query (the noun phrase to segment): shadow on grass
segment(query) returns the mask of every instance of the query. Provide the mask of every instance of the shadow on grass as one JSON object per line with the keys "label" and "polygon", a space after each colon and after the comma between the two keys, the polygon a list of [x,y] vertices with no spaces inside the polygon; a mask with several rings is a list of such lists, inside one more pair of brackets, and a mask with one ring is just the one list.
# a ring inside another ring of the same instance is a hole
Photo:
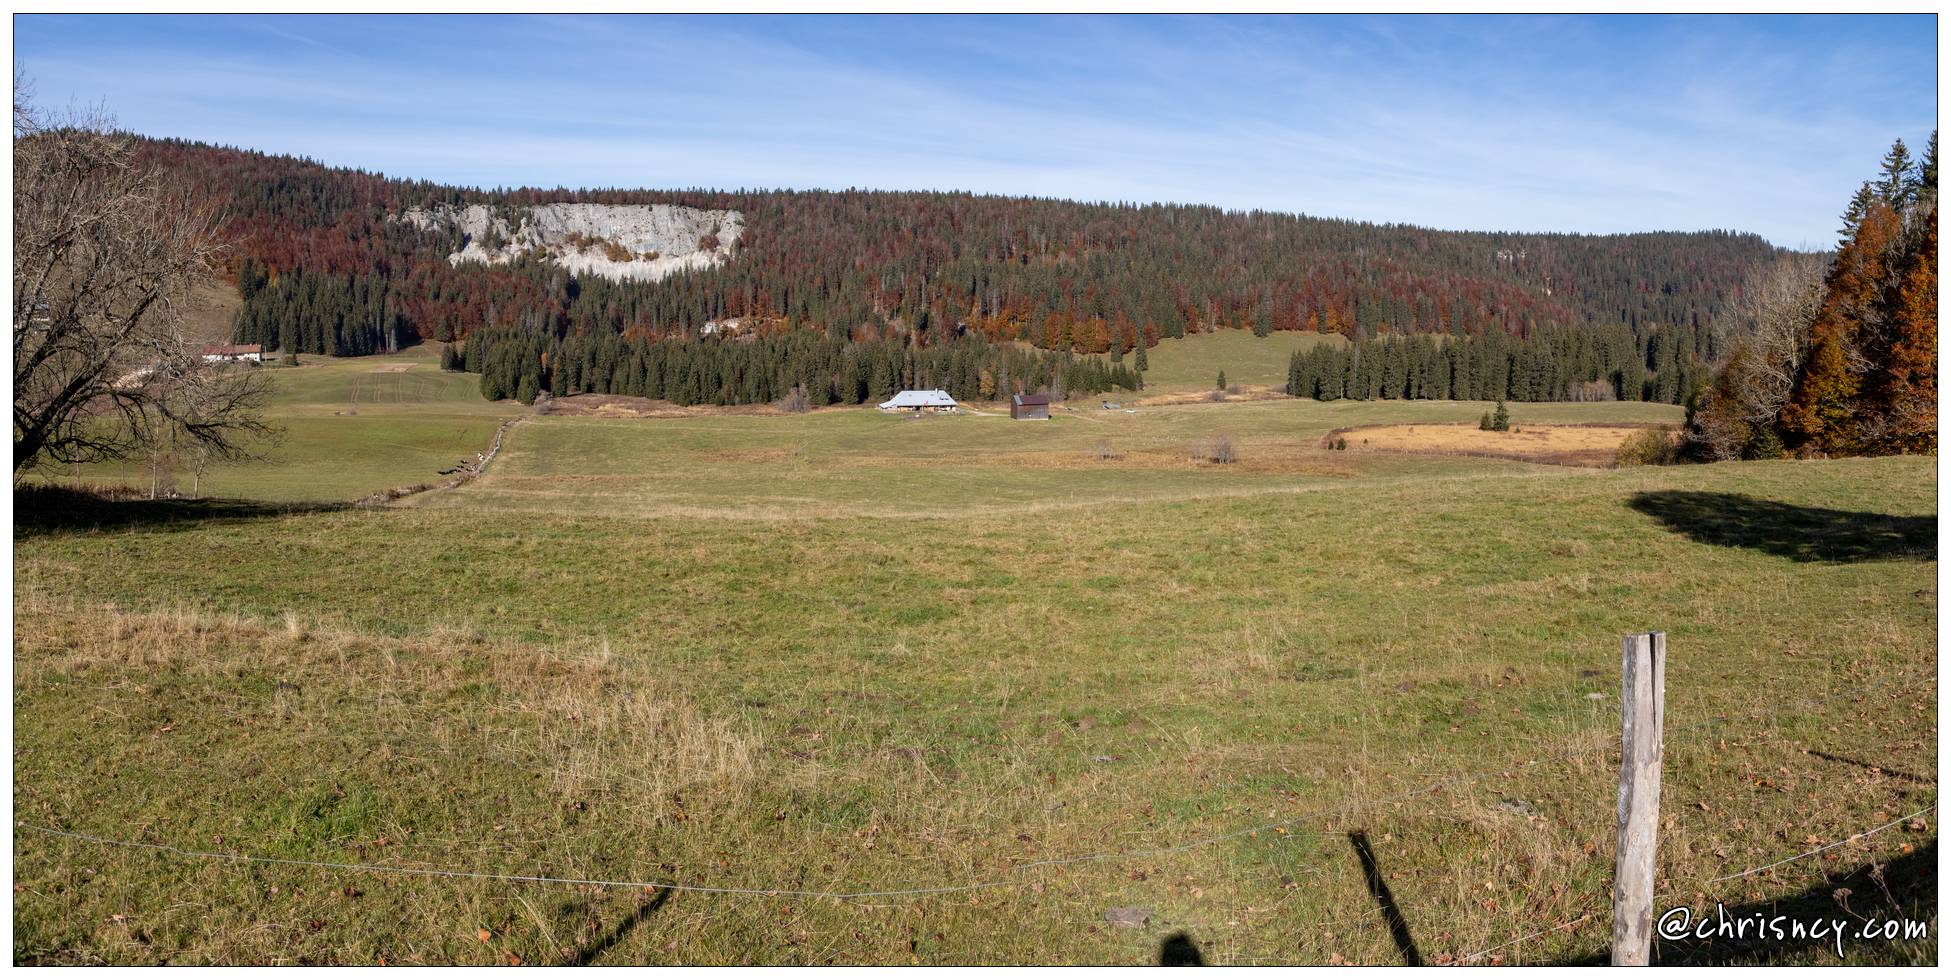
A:
{"label": "shadow on grass", "polygon": [[565,965],[589,966],[600,956],[615,946],[631,931],[659,910],[669,901],[672,891],[668,889],[659,889],[654,897],[640,903],[632,914],[620,921],[607,933],[587,948],[578,951],[565,961]]}
{"label": "shadow on grass", "polygon": [[1187,932],[1177,932],[1162,942],[1159,957],[1159,966],[1206,966],[1203,954]]}
{"label": "shadow on grass", "polygon": [[1409,928],[1380,870],[1366,831],[1352,831],[1347,835],[1361,866],[1366,886],[1381,911],[1394,943],[1406,966],[1420,966],[1424,964],[1423,957],[1415,943]]}
{"label": "shadow on grass", "polygon": [[1728,493],[1666,490],[1639,493],[1630,500],[1629,506],[1662,522],[1669,529],[1705,544],[1755,549],[1797,561],[1848,563],[1889,559],[1933,560],[1935,556],[1936,516],[1910,517],[1800,506]]}
{"label": "shadow on grass", "polygon": [[127,529],[145,527],[192,526],[205,523],[242,521],[347,510],[353,506],[345,502],[277,504],[233,499],[164,500],[129,500],[113,499],[58,486],[30,486],[15,488],[14,534],[17,538],[63,532]]}
{"label": "shadow on grass", "polygon": [[1808,748],[1807,753],[1816,758],[1861,768],[1876,774],[1886,775],[1909,782],[1928,785],[1935,785],[1935,778],[1920,775],[1845,756],[1837,755]]}
{"label": "shadow on grass", "polygon": [[[1908,961],[1916,956],[1917,939],[1909,940],[1914,950],[1908,956],[1887,941],[1855,938],[1873,919],[1879,927],[1892,920],[1929,923],[1934,930],[1937,911],[1937,844],[1935,840],[1883,865],[1867,864],[1788,896],[1726,908],[1729,923],[1749,922],[1746,938],[1718,937],[1656,940],[1652,963],[1660,965],[1774,965],[1837,962],[1835,941],[1827,930],[1820,937],[1794,937],[1787,934],[1797,922],[1807,926],[1839,920],[1845,924],[1843,949],[1846,962],[1878,964]],[[1692,906],[1694,928],[1719,925],[1720,919],[1712,904]],[[1595,966],[1609,963],[1609,953],[1600,953],[1560,965]],[[1779,924],[1785,938],[1756,937],[1757,920],[1772,930]],[[1923,938],[1922,956],[1932,956],[1931,938]],[[1655,917],[1667,912],[1669,905],[1656,905]]]}

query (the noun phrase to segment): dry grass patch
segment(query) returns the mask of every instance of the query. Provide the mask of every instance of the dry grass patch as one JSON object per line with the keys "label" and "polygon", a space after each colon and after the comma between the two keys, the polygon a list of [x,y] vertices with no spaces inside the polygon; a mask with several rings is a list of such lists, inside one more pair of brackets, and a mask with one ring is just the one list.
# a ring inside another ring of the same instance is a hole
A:
{"label": "dry grass patch", "polygon": [[185,332],[190,338],[215,343],[230,343],[237,313],[242,305],[242,299],[234,285],[225,281],[199,284],[191,289],[183,311]]}
{"label": "dry grass patch", "polygon": [[429,749],[491,765],[525,767],[548,774],[552,791],[563,800],[613,799],[667,817],[687,793],[731,806],[762,776],[763,739],[741,717],[710,715],[648,673],[616,658],[604,642],[588,649],[545,647],[486,640],[469,627],[442,627],[409,640],[378,636],[290,611],[270,622],[188,607],[146,611],[83,607],[29,592],[17,602],[16,685],[29,690],[84,677],[106,677],[110,688],[141,694],[142,686],[115,679],[139,676],[168,677],[169,711],[184,716],[178,724],[212,732],[261,730],[259,737],[276,742],[326,737],[357,718],[359,740],[409,753]]}
{"label": "dry grass patch", "polygon": [[1468,424],[1426,424],[1365,426],[1334,430],[1326,439],[1346,438],[1348,449],[1438,455],[1474,455],[1560,465],[1611,467],[1617,462],[1620,447],[1629,438],[1646,431],[1647,426],[1634,424],[1560,425],[1535,425],[1519,423],[1510,431],[1488,431]]}

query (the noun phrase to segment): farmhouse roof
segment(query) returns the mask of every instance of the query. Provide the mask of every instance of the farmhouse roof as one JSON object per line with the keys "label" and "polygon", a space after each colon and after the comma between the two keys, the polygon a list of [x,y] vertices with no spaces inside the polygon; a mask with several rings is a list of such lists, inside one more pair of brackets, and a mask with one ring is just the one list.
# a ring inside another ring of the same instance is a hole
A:
{"label": "farmhouse roof", "polygon": [[202,354],[207,355],[214,355],[235,356],[247,354],[262,354],[262,344],[239,345],[209,344],[202,347]]}
{"label": "farmhouse roof", "polygon": [[957,403],[945,390],[906,390],[898,393],[890,400],[880,404],[880,408],[956,407]]}
{"label": "farmhouse roof", "polygon": [[1039,393],[1034,394],[1017,394],[1013,396],[1014,402],[1019,405],[1051,405],[1050,395]]}

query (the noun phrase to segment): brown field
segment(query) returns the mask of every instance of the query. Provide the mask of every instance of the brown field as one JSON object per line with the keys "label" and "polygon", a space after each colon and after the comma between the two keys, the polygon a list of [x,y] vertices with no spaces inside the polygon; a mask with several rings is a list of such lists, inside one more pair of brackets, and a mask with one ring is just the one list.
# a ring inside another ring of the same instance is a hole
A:
{"label": "brown field", "polygon": [[1530,462],[1606,468],[1615,465],[1619,447],[1630,435],[1649,426],[1641,424],[1553,425],[1516,425],[1508,432],[1486,431],[1471,423],[1451,424],[1380,425],[1333,430],[1322,440],[1325,447],[1344,437],[1351,451],[1380,451],[1440,455],[1467,455],[1514,459]]}

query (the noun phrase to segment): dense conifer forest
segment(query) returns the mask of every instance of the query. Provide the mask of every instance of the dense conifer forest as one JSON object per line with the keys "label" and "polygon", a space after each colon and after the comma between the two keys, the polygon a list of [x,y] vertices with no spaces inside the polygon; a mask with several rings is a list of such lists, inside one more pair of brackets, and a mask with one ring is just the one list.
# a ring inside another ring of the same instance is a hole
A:
{"label": "dense conifer forest", "polygon": [[1479,335],[1422,335],[1378,337],[1339,347],[1319,346],[1292,356],[1286,389],[1289,394],[1322,400],[1431,399],[1539,401],[1637,400],[1680,403],[1706,382],[1709,333],[1686,326],[1643,328],[1610,327],[1544,328],[1523,339],[1496,332]]}
{"label": "dense conifer forest", "polygon": [[[1510,398],[1603,378],[1618,397],[1678,399],[1704,350],[1701,328],[1737,297],[1745,277],[1781,253],[1755,235],[1722,232],[1593,235],[1460,232],[1198,206],[1089,203],[959,193],[569,189],[474,190],[400,179],[293,158],[174,140],[144,140],[144,158],[223,209],[234,241],[229,270],[245,299],[235,338],[291,351],[351,355],[481,335],[468,359],[494,363],[493,350],[561,351],[563,369],[523,368],[490,386],[518,394],[530,374],[541,390],[624,390],[671,391],[696,401],[747,400],[811,380],[837,402],[874,397],[877,365],[900,361],[899,381],[979,390],[985,367],[1009,391],[1040,370],[1075,377],[1078,391],[1117,384],[1115,365],[1093,360],[1047,361],[1025,373],[1000,352],[1021,344],[1067,355],[1122,355],[1186,333],[1223,328],[1331,332],[1352,339],[1353,392],[1395,391],[1387,351],[1505,352],[1521,384]],[[529,203],[679,204],[743,212],[745,227],[729,263],[648,283],[575,276],[539,259],[492,266],[448,263],[459,234],[419,229],[394,218],[410,206]],[[736,340],[699,339],[706,323],[739,319],[751,328]],[[800,366],[756,368],[757,359],[784,353],[824,365],[819,379]],[[698,378],[670,386],[672,364],[697,364]],[[1296,383],[1317,390],[1331,365],[1314,365]],[[1478,380],[1449,381],[1416,389],[1477,391]],[[1553,358],[1549,369],[1517,363],[1520,356]],[[1360,375],[1367,360],[1377,361],[1374,384]]]}
{"label": "dense conifer forest", "polygon": [[542,390],[561,395],[605,393],[667,399],[681,405],[757,404],[790,399],[810,409],[834,404],[877,403],[904,389],[944,389],[959,401],[1002,400],[1012,394],[1045,391],[1062,396],[1139,387],[1140,376],[1125,364],[967,337],[924,347],[893,341],[849,341],[803,330],[757,337],[747,342],[671,338],[648,340],[609,333],[579,334],[552,341],[541,331],[500,328],[473,332],[461,343],[447,348],[442,367],[480,373],[482,392],[487,399],[514,398],[531,403]]}

